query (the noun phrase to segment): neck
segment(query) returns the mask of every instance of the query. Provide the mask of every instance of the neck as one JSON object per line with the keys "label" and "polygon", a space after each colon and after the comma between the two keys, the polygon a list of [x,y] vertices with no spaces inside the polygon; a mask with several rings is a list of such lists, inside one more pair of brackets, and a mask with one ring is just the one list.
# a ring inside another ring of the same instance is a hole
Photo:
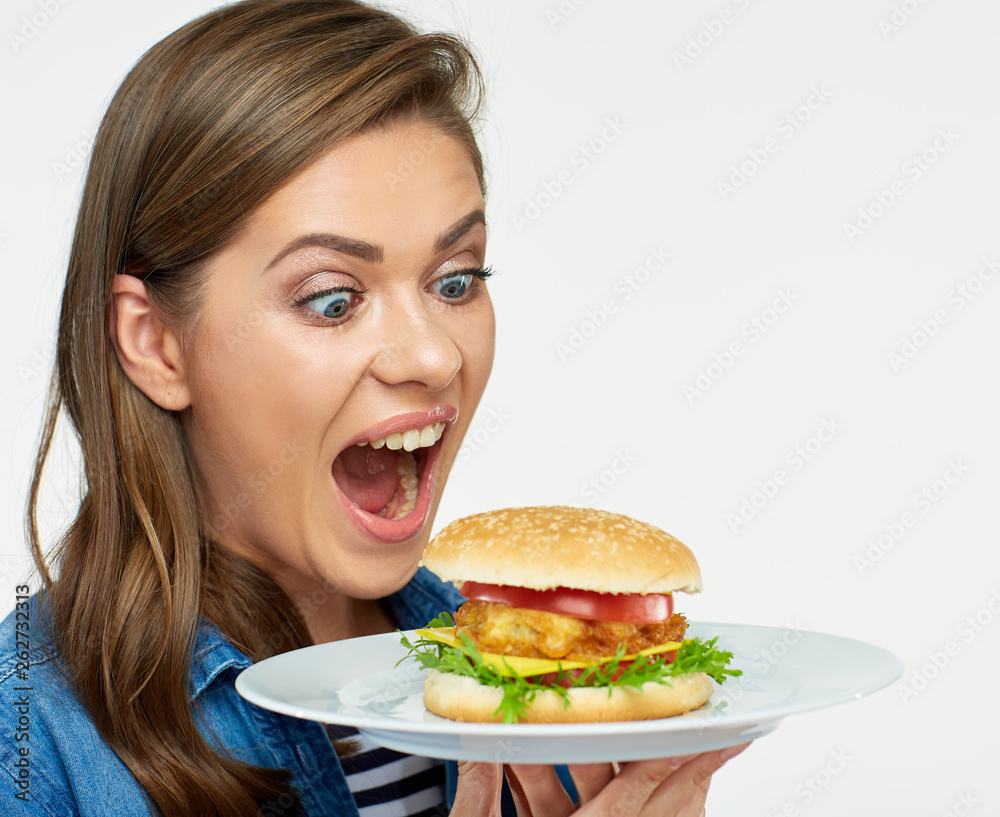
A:
{"label": "neck", "polygon": [[388,613],[376,599],[356,599],[334,591],[316,591],[299,604],[299,610],[305,622],[312,640],[316,644],[388,632],[394,629],[395,625]]}
{"label": "neck", "polygon": [[394,631],[397,626],[390,615],[377,599],[365,599],[348,596],[329,582],[313,576],[305,576],[274,565],[260,564],[245,550],[233,548],[239,555],[253,563],[281,586],[303,619],[312,643],[316,644]]}

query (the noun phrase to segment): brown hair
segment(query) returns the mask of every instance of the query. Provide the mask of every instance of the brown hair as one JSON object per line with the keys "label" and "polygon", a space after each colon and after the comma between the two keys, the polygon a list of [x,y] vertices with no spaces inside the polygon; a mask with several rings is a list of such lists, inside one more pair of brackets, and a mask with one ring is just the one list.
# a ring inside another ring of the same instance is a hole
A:
{"label": "brown hair", "polygon": [[[78,694],[100,733],[147,792],[152,810],[164,815],[245,815],[289,791],[287,774],[242,764],[216,753],[199,733],[190,710],[188,678],[193,642],[204,617],[255,661],[309,643],[308,633],[293,603],[268,576],[213,541],[195,492],[192,465],[178,416],[155,405],[123,374],[112,343],[112,282],[120,271],[140,277],[163,319],[188,327],[198,319],[199,285],[206,261],[240,230],[248,215],[294,175],[348,136],[410,118],[428,122],[465,145],[483,185],[483,165],[471,126],[481,98],[483,81],[468,46],[448,35],[422,34],[389,13],[346,0],[248,0],[207,13],[156,44],[129,73],[109,106],[96,137],[71,250],[59,323],[56,368],[30,491],[26,523],[30,547],[46,586],[45,597],[55,643]],[[80,510],[51,557],[58,570],[49,572],[38,536],[37,511],[42,474],[62,408],[66,411],[80,444],[85,481]]]}

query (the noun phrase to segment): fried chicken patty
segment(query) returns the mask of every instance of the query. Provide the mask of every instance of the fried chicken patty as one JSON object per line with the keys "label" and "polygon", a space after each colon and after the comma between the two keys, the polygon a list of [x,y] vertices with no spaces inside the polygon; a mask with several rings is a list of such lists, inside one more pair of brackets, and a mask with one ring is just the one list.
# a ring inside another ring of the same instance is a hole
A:
{"label": "fried chicken patty", "polygon": [[[625,644],[625,654],[634,654],[641,650],[671,641],[682,641],[687,625],[685,617],[676,613],[666,622],[635,624],[586,620],[564,615],[516,607],[505,604],[472,599],[464,603],[454,615],[459,631],[467,632],[481,651],[526,657],[589,661],[614,655],[620,644]],[[668,654],[668,660],[673,660],[674,654]]]}

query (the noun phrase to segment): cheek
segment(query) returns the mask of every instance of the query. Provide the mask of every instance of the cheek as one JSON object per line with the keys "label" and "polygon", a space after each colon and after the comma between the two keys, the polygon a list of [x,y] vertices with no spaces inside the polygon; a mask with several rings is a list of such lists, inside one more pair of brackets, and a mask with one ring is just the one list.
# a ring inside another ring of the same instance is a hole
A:
{"label": "cheek", "polygon": [[467,388],[475,389],[477,402],[484,389],[492,368],[495,346],[495,319],[492,304],[487,294],[481,298],[482,303],[471,318],[461,320],[455,330],[454,339],[462,355],[463,368],[466,372]]}
{"label": "cheek", "polygon": [[[253,326],[228,323],[207,330],[197,346],[202,351],[191,374],[192,414],[196,424],[197,454],[204,467],[225,467],[233,480],[266,468],[277,458],[287,459],[287,450],[310,451],[314,460],[332,421],[351,394],[366,364],[352,344],[332,344],[331,337],[266,319]],[[300,467],[284,468],[285,479],[292,476]]]}
{"label": "cheek", "polygon": [[257,405],[284,404],[293,408],[298,406],[308,415],[311,405],[335,402],[338,391],[347,395],[366,366],[363,351],[354,344],[339,342],[335,336],[293,323],[279,316],[264,313],[255,320],[221,322],[207,329],[198,347],[202,350],[195,374],[195,387],[208,402],[237,404],[241,410],[253,410]]}

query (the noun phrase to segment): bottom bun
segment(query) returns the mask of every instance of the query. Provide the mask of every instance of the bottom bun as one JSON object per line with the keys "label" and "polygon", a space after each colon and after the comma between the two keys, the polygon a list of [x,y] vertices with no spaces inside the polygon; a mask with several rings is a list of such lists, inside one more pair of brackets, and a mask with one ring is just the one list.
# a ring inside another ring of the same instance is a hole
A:
{"label": "bottom bun", "polygon": [[[614,687],[609,697],[607,688],[576,688],[569,690],[570,705],[565,708],[563,695],[552,691],[539,691],[529,706],[523,723],[589,722],[643,720],[679,715],[701,706],[710,698],[713,688],[709,677],[703,673],[692,673],[671,679],[670,685],[648,682],[639,687]],[[471,677],[442,672],[431,669],[426,680],[423,698],[426,708],[434,714],[457,721],[478,722],[502,722],[502,717],[494,714],[502,701],[503,693],[499,688],[481,684]]]}

